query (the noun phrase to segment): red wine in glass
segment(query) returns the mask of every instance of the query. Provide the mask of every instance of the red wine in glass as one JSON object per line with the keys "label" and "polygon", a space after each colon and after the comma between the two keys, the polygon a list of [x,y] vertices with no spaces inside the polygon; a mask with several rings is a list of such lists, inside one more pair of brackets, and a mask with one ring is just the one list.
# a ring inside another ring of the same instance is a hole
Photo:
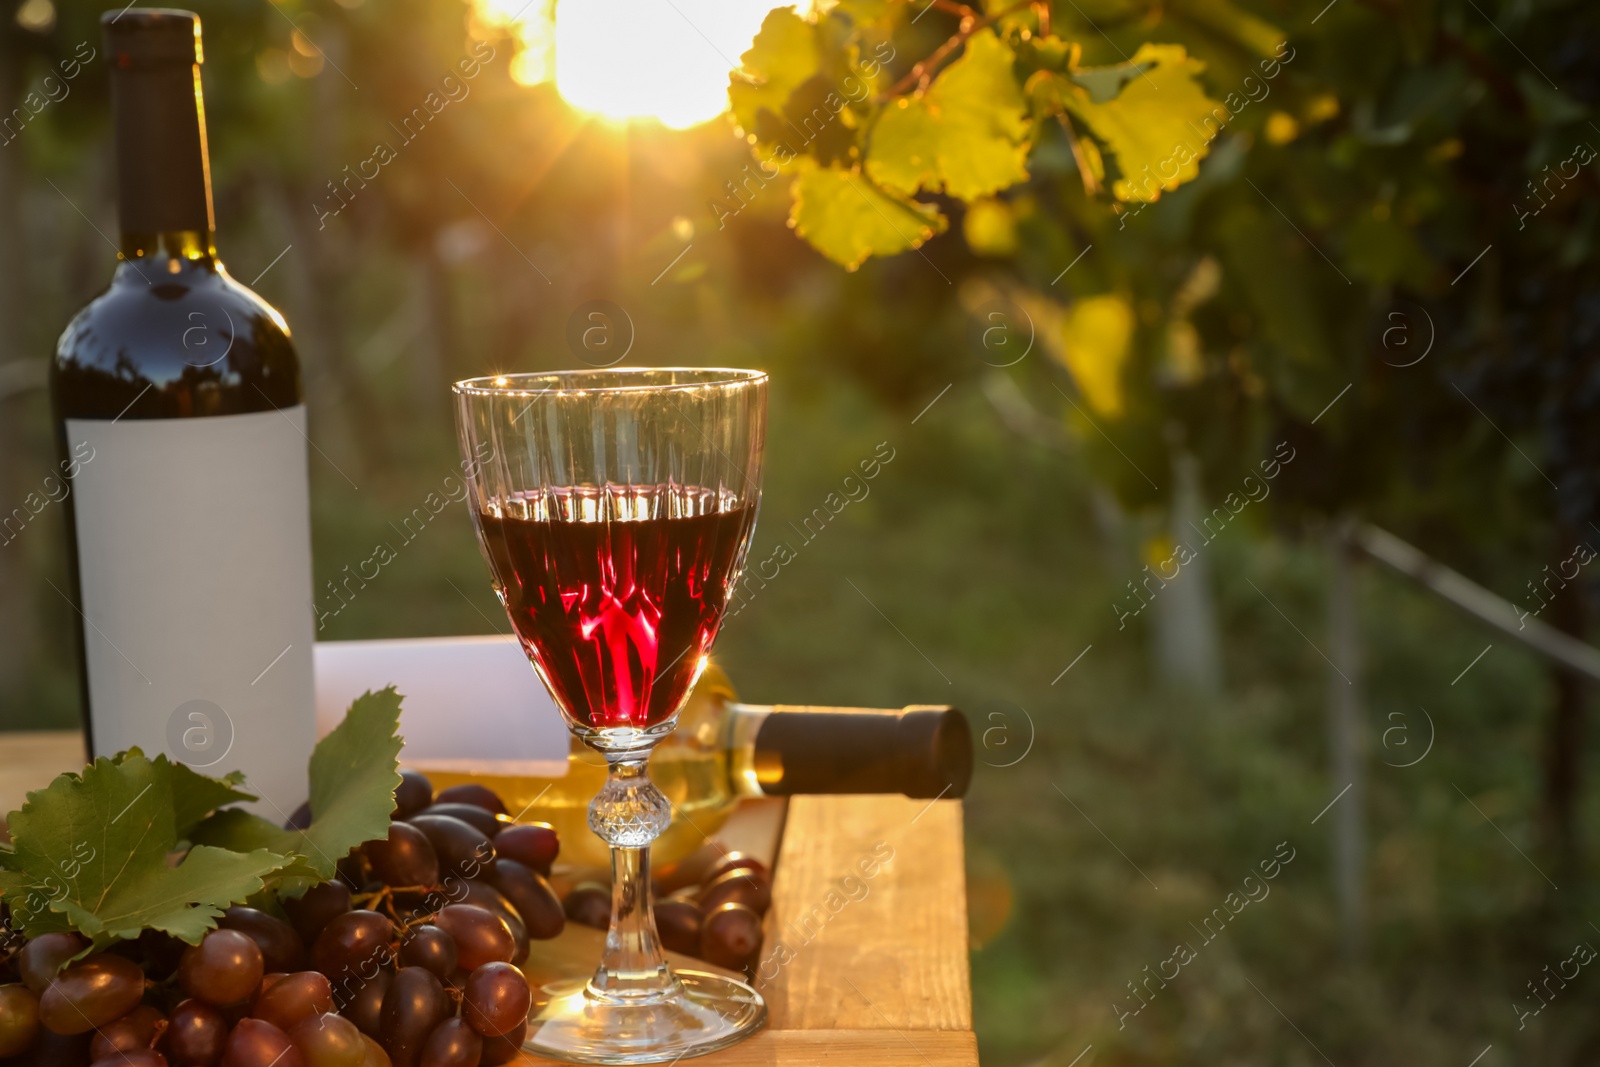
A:
{"label": "red wine in glass", "polygon": [[560,490],[497,502],[480,516],[480,530],[499,593],[518,636],[560,704],[574,720],[589,728],[628,727],[643,729],[661,724],[679,709],[718,630],[755,515],[755,506],[729,506],[716,490],[663,486]]}

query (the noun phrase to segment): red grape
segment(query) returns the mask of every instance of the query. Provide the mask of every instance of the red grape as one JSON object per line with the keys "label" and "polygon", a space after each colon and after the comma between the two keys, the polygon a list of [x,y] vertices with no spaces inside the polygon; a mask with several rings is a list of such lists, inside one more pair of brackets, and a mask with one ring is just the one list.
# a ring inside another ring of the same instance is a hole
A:
{"label": "red grape", "polygon": [[392,886],[432,886],[438,882],[440,871],[438,856],[430,840],[420,829],[403,822],[395,822],[390,825],[387,838],[368,842],[363,848],[372,866],[374,874],[385,883]]}
{"label": "red grape", "polygon": [[709,883],[725,872],[737,868],[749,868],[770,879],[770,870],[763,861],[747,853],[737,850],[724,852],[708,869],[703,882]]}
{"label": "red grape", "polygon": [[753,867],[737,867],[725,870],[706,884],[700,895],[699,902],[703,911],[710,912],[722,904],[732,901],[747,905],[760,914],[765,914],[771,903],[771,878]]}
{"label": "red grape", "polygon": [[444,906],[435,919],[435,924],[451,936],[457,947],[458,963],[461,968],[470,971],[491,962],[510,962],[515,958],[516,944],[510,928],[502,917],[487,909],[469,904]]}
{"label": "red grape", "polygon": [[664,947],[670,951],[691,955],[697,954],[699,950],[702,920],[701,912],[694,904],[684,900],[669,898],[655,902],[654,910],[659,936]]}
{"label": "red grape", "polygon": [[476,969],[468,976],[463,993],[463,1016],[474,1029],[486,1036],[502,1036],[526,1021],[531,1004],[531,992],[523,973],[508,963],[489,963]]}
{"label": "red grape", "polygon": [[144,976],[137,964],[121,956],[104,953],[89,957],[62,970],[45,990],[39,1001],[39,1019],[43,1026],[61,1035],[79,1034],[106,1025],[131,1011],[142,998],[145,986]]}
{"label": "red grape", "polygon": [[493,840],[497,855],[516,861],[547,876],[559,852],[559,839],[554,829],[545,823],[527,823],[504,828]]}
{"label": "red grape", "polygon": [[411,929],[403,937],[398,960],[401,966],[422,966],[442,980],[446,979],[457,969],[458,955],[455,943],[448,933],[434,925],[424,924]]}
{"label": "red grape", "polygon": [[430,806],[417,813],[413,818],[424,816],[446,816],[455,818],[472,826],[493,840],[503,829],[513,825],[507,816],[495,814],[483,808],[474,805],[461,803],[438,803]]}
{"label": "red grape", "polygon": [[503,920],[512,934],[513,948],[511,959],[514,962],[522,960],[526,955],[529,943],[526,929],[516,910],[506,898],[488,883],[475,880],[465,882],[467,893],[460,903],[473,905],[491,912]]}
{"label": "red grape", "polygon": [[97,1030],[90,1046],[92,1060],[99,1060],[113,1057],[120,1052],[136,1049],[153,1047],[155,1036],[166,1029],[166,1018],[155,1008],[148,1005],[140,1005],[124,1016]]}
{"label": "red grape", "polygon": [[305,944],[311,945],[331,920],[351,910],[351,893],[349,887],[341,881],[335,880],[316,885],[299,898],[281,901],[283,909]]}
{"label": "red grape", "polygon": [[264,972],[263,954],[253,939],[238,930],[218,929],[207,933],[201,943],[186,950],[180,963],[178,974],[180,985],[189,996],[220,1006],[238,1003],[250,997],[261,983]]}
{"label": "red grape", "polygon": [[418,1067],[477,1067],[483,1046],[483,1038],[460,1018],[450,1018],[439,1024],[426,1040]]}
{"label": "red grape", "polygon": [[488,868],[488,880],[510,903],[523,923],[529,937],[540,940],[547,940],[560,934],[565,924],[565,916],[560,899],[542,875],[519,862],[501,857],[496,859]]}
{"label": "red grape", "polygon": [[484,1038],[482,1051],[479,1061],[480,1067],[498,1067],[515,1059],[521,1051],[522,1043],[526,1037],[527,1025],[525,1021],[504,1036]]}
{"label": "red grape", "polygon": [[477,783],[466,783],[449,787],[439,792],[434,798],[434,803],[462,803],[479,807],[499,815],[509,814],[500,797],[487,787]]}
{"label": "red grape", "polygon": [[393,817],[397,819],[404,819],[433,803],[433,791],[431,782],[424,775],[412,770],[401,770],[401,783],[395,789],[396,808]]}
{"label": "red grape", "polygon": [[167,1052],[173,1063],[183,1067],[214,1067],[221,1059],[228,1035],[228,1025],[221,1013],[214,1007],[200,1000],[189,999],[181,1002],[172,1010],[166,1035]]}
{"label": "red grape", "polygon": [[124,1051],[114,1051],[109,1055],[102,1058],[95,1058],[91,1067],[168,1067],[168,1059],[160,1053],[148,1048],[138,1048]]}
{"label": "red grape", "polygon": [[375,1038],[380,1035],[382,1004],[393,977],[391,972],[382,971],[348,995],[342,1009],[344,1015],[348,1018],[365,1034]]}
{"label": "red grape", "polygon": [[495,856],[494,848],[487,836],[469,824],[453,817],[442,815],[417,815],[408,823],[425,834],[436,852],[441,874],[467,878],[475,877]]}
{"label": "red grape", "polygon": [[251,1013],[254,1017],[270,1023],[287,1032],[304,1019],[334,1011],[334,999],[328,978],[318,971],[301,971],[282,978],[259,996]]}
{"label": "red grape", "polygon": [[379,1043],[369,1035],[363,1034],[364,1059],[361,1067],[392,1067],[392,1062],[387,1053]]}
{"label": "red grape", "polygon": [[88,946],[88,942],[75,933],[45,933],[33,939],[23,946],[17,957],[18,970],[23,983],[35,994],[42,994],[65,963]]}
{"label": "red grape", "polygon": [[705,914],[702,925],[699,957],[714,964],[732,969],[741,969],[752,963],[759,952],[762,941],[761,917],[747,905],[735,902],[727,902]]}
{"label": "red grape", "polygon": [[355,983],[370,979],[388,958],[390,941],[394,934],[393,924],[386,916],[370,910],[358,910],[339,915],[327,924],[317,939],[312,952],[312,965],[326,975],[339,987],[353,989]]}
{"label": "red grape", "polygon": [[327,1013],[307,1017],[298,1022],[289,1032],[291,1039],[304,1057],[308,1067],[361,1067],[366,1054],[361,1032],[352,1022],[336,1014]]}
{"label": "red grape", "polygon": [[385,997],[381,1017],[381,1042],[396,1067],[416,1067],[426,1040],[436,1026],[453,1013],[453,1007],[440,982],[431,972],[419,967],[406,967],[397,971]]}
{"label": "red grape", "polygon": [[0,985],[0,1058],[16,1055],[27,1049],[33,1042],[38,1031],[39,1005],[37,997],[25,986],[18,984]]}
{"label": "red grape", "polygon": [[240,931],[256,942],[261,951],[266,972],[295,972],[305,968],[305,947],[294,927],[284,920],[260,910],[244,906],[234,906],[227,909],[218,921],[220,927]]}
{"label": "red grape", "polygon": [[566,916],[569,920],[585,925],[604,930],[609,928],[611,917],[611,905],[612,891],[607,887],[595,882],[583,882],[575,886],[565,899],[564,908]]}
{"label": "red grape", "polygon": [[283,1030],[259,1019],[247,1018],[239,1022],[228,1037],[221,1061],[221,1067],[309,1067],[303,1055]]}

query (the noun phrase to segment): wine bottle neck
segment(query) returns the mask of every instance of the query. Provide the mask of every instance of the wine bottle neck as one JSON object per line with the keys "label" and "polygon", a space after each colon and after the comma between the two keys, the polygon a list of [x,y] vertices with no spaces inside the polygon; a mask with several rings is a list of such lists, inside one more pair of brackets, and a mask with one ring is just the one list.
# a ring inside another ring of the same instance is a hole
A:
{"label": "wine bottle neck", "polygon": [[195,261],[213,261],[216,256],[213,231],[207,230],[183,230],[152,233],[143,233],[123,231],[118,249],[124,260],[166,262],[168,272],[177,273],[187,263]]}
{"label": "wine bottle neck", "polygon": [[106,39],[112,63],[111,82],[117,164],[117,186],[120,226],[124,235],[202,234],[199,244],[209,251],[211,233],[214,227],[196,20],[166,17],[181,14],[161,12],[163,18],[146,25],[106,23]]}

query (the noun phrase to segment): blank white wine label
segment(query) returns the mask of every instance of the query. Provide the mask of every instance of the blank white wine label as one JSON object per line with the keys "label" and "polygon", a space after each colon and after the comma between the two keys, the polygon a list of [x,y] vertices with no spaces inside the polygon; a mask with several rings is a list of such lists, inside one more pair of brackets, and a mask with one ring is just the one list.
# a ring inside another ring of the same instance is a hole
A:
{"label": "blank white wine label", "polygon": [[406,741],[401,763],[426,770],[536,777],[558,777],[566,774],[571,736],[563,718],[517,640],[509,635],[317,642],[315,653],[318,732],[324,734],[337,725],[351,701],[365,692],[394,684],[403,697],[401,731]]}
{"label": "blank white wine label", "polygon": [[69,449],[82,465],[73,487],[93,742],[97,757],[138,745],[150,757],[162,752],[212,776],[242,770],[257,813],[276,822],[287,818],[308,796],[307,764],[316,736],[313,684],[313,613],[305,408],[300,406],[279,411],[169,420],[66,420]]}

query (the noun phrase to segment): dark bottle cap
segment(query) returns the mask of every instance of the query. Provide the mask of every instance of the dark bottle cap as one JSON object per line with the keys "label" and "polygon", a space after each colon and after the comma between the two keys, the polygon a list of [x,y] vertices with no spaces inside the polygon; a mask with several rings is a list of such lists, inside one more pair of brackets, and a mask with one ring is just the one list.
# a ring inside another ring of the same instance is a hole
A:
{"label": "dark bottle cap", "polygon": [[200,19],[195,13],[183,10],[151,8],[108,11],[102,15],[103,38],[112,66],[122,68],[174,65],[189,67],[202,62]]}
{"label": "dark bottle cap", "polygon": [[126,236],[180,232],[209,233],[213,228],[205,123],[198,74],[202,58],[199,17],[188,10],[131,9],[102,15],[103,40],[110,60],[117,163],[118,208],[121,230]]}
{"label": "dark bottle cap", "polygon": [[769,795],[877,793],[900,793],[913,798],[962,797],[969,786],[973,764],[972,738],[964,713],[951,707],[915,706],[899,711],[871,709],[775,708],[760,726],[755,743],[755,767],[763,792]]}

